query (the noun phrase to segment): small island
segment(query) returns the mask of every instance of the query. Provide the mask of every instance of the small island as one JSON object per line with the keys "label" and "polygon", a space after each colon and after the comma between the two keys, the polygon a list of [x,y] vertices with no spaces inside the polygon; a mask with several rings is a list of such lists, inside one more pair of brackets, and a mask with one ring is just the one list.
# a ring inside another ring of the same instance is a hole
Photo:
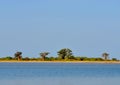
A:
{"label": "small island", "polygon": [[22,56],[22,52],[18,52],[14,53],[14,55],[12,58],[11,56],[3,57],[0,58],[0,62],[31,62],[46,63],[120,63],[120,60],[116,59],[118,58],[111,58],[110,60],[109,55],[107,52],[102,53],[101,56],[102,57],[94,57],[78,56],[74,56],[71,49],[67,48],[64,48],[62,49],[57,52],[58,56],[56,57],[49,57],[47,56],[51,53],[47,52],[41,52],[39,53],[40,57],[24,57]]}

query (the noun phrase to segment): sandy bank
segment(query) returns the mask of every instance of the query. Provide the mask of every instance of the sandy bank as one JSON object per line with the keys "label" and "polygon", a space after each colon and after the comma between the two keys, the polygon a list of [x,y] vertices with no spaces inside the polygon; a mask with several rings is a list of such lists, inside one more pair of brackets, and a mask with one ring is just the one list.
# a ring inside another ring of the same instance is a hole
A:
{"label": "sandy bank", "polygon": [[0,61],[0,63],[98,63],[105,64],[103,63],[110,64],[120,64],[120,61]]}

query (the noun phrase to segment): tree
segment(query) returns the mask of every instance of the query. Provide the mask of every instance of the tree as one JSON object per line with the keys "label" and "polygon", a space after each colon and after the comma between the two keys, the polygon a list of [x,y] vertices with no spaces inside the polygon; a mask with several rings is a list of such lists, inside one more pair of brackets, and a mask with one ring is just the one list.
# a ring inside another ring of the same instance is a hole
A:
{"label": "tree", "polygon": [[8,57],[4,57],[3,59],[6,60],[10,60],[14,59],[10,56],[6,56]]}
{"label": "tree", "polygon": [[22,52],[17,52],[14,54],[15,58],[19,59],[18,60],[18,61],[22,59]]}
{"label": "tree", "polygon": [[72,50],[71,50],[67,48],[63,48],[65,49],[61,49],[61,50],[57,52],[60,59],[69,59],[72,55]]}
{"label": "tree", "polygon": [[43,61],[44,61],[47,55],[51,53],[47,52],[42,52],[41,54],[40,52],[40,56],[41,56]]}
{"label": "tree", "polygon": [[108,60],[109,56],[109,54],[105,52],[105,53],[102,54],[102,57],[105,59],[103,60]]}
{"label": "tree", "polygon": [[22,59],[28,61],[31,59],[29,57],[25,57],[25,58]]}
{"label": "tree", "polygon": [[112,58],[113,61],[117,61],[117,58]]}

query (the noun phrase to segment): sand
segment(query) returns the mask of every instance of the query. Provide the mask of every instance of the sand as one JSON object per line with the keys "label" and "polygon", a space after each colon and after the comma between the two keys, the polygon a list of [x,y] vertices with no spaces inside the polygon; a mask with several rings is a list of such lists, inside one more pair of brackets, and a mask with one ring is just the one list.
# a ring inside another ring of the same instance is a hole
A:
{"label": "sand", "polygon": [[120,61],[20,61],[12,60],[8,61],[4,60],[6,61],[0,61],[0,63],[96,63],[105,64],[103,63],[108,64],[120,64]]}

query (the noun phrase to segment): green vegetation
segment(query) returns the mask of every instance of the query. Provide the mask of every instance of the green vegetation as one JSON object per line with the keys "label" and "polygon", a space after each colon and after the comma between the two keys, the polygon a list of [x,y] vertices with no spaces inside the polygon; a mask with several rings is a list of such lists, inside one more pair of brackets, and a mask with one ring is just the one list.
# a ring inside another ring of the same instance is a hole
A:
{"label": "green vegetation", "polygon": [[13,58],[9,56],[5,57],[0,58],[0,60],[13,60]]}
{"label": "green vegetation", "polygon": [[51,56],[53,57],[46,57],[49,56],[47,55],[51,53],[47,52],[43,52],[39,53],[40,55],[40,57],[36,58],[37,57],[32,58],[28,57],[22,57],[22,52],[16,52],[14,55],[14,57],[9,56],[5,57],[1,57],[0,60],[3,61],[1,60],[6,61],[13,61],[11,60],[17,61],[15,60],[20,61],[118,61],[118,59],[116,58],[109,59],[109,54],[105,52],[106,53],[102,53],[102,57],[92,57],[78,56],[74,56],[71,49],[67,48],[64,48],[62,49],[57,52],[58,56],[56,57]]}
{"label": "green vegetation", "polygon": [[112,61],[118,61],[117,58],[112,58]]}
{"label": "green vegetation", "polygon": [[61,59],[68,59],[72,58],[73,54],[72,56],[72,50],[71,50],[67,48],[63,48],[65,49],[60,49],[62,50],[58,51],[58,57]]}

